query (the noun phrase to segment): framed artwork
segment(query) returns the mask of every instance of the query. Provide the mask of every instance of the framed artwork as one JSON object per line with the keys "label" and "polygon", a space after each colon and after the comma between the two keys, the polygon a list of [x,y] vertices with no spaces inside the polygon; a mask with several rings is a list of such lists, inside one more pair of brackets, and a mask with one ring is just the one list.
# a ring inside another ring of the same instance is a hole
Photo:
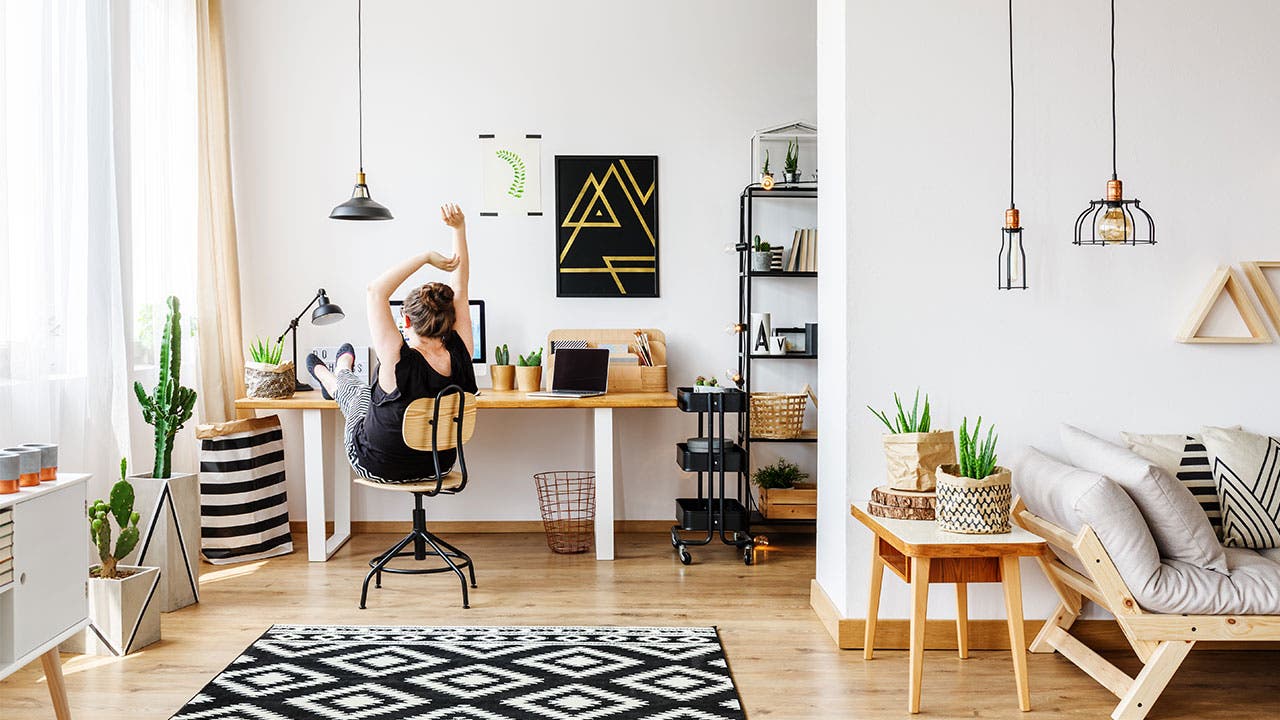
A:
{"label": "framed artwork", "polygon": [[557,297],[658,297],[658,156],[607,156],[555,156]]}
{"label": "framed artwork", "polygon": [[524,136],[483,134],[479,136],[480,157],[482,174],[482,199],[481,216],[496,216],[501,213],[516,214],[541,215],[541,135],[529,134]]}

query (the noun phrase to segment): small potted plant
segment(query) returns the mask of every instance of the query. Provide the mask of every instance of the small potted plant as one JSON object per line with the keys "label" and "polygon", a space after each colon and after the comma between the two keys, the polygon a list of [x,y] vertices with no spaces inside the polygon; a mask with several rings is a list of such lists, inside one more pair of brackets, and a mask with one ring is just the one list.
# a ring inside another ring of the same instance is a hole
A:
{"label": "small potted plant", "polygon": [[816,519],[816,485],[805,483],[809,475],[801,471],[797,465],[784,458],[779,458],[775,463],[757,469],[752,476],[752,482],[759,487],[759,503],[761,512],[766,518],[777,519]]}
{"label": "small potted plant", "polygon": [[789,184],[800,182],[800,174],[798,170],[798,154],[799,146],[798,139],[794,139],[788,142],[787,153],[784,162],[784,181]]}
{"label": "small potted plant", "polygon": [[248,347],[251,361],[245,364],[244,377],[247,396],[253,398],[289,398],[294,394],[296,387],[292,361],[282,362],[283,342],[279,340],[275,343],[258,338]]}
{"label": "small potted plant", "polygon": [[533,392],[539,390],[541,385],[542,366],[542,356],[543,348],[539,347],[536,351],[531,352],[526,355],[519,355],[515,369],[517,387],[520,392]]}
{"label": "small potted plant", "polygon": [[990,426],[986,437],[979,442],[982,418],[978,417],[972,436],[968,434],[967,418],[962,422],[959,435],[959,463],[941,465],[937,470],[937,494],[936,517],[939,528],[948,532],[971,534],[1001,534],[1011,532],[1010,516],[1012,497],[1010,470],[998,465],[995,450],[998,436]]}
{"label": "small potted plant", "polygon": [[[131,553],[140,540],[139,513],[134,511],[134,490],[127,478],[127,461],[122,458],[120,465],[120,479],[111,489],[108,500],[97,500],[88,509],[90,535],[101,562],[89,567],[88,601],[91,628],[67,642],[68,650],[101,655],[124,655],[160,640],[160,606],[152,598],[157,592],[160,576],[160,568],[125,565],[120,562]],[[118,538],[112,546],[112,519],[119,528]]]}
{"label": "small potted plant", "polygon": [[703,376],[696,376],[693,388],[695,393],[721,393],[726,390],[719,385],[718,381],[714,376],[708,379]]}
{"label": "small potted plant", "polygon": [[771,244],[762,241],[760,235],[755,235],[753,241],[751,253],[751,272],[768,272],[771,268],[772,259]]}
{"label": "small potted plant", "polygon": [[763,162],[760,173],[760,183],[763,189],[768,190],[774,188],[774,177],[770,169],[769,150],[765,149]]}
{"label": "small potted plant", "polygon": [[885,412],[867,407],[889,430],[883,437],[887,468],[888,484],[892,489],[920,492],[932,492],[936,485],[935,472],[939,465],[956,463],[954,432],[931,430],[931,414],[929,398],[925,396],[923,408],[920,407],[920,393],[917,389],[911,413],[906,413],[899,396],[893,394],[898,413],[892,421]]}
{"label": "small potted plant", "polygon": [[493,391],[509,391],[515,388],[515,367],[510,362],[510,354],[507,345],[495,346],[494,358],[496,363],[489,365]]}

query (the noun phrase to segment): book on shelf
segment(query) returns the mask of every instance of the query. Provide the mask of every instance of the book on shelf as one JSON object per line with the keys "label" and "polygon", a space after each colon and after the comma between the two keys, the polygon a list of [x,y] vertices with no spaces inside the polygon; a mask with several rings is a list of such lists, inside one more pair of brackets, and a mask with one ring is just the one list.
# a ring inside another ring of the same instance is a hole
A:
{"label": "book on shelf", "polygon": [[793,241],[788,254],[788,258],[784,270],[787,272],[794,272],[796,269],[800,239],[800,230],[796,230],[794,234]]}

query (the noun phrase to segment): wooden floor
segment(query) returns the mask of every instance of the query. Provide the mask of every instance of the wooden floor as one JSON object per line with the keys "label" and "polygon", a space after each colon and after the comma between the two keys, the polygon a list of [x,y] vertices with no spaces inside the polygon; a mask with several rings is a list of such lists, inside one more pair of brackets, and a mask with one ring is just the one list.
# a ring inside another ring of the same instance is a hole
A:
{"label": "wooden floor", "polygon": [[[64,656],[72,707],[83,720],[167,718],[273,623],[468,625],[535,624],[718,626],[749,718],[905,718],[906,652],[882,651],[868,664],[855,651],[839,651],[808,607],[809,581],[813,574],[813,536],[774,537],[774,546],[759,551],[757,566],[746,568],[728,547],[694,550],[694,565],[681,566],[663,535],[619,535],[617,562],[599,564],[590,556],[557,556],[548,551],[540,535],[466,535],[447,538],[474,555],[481,587],[473,591],[471,610],[461,610],[457,585],[450,576],[388,577],[382,591],[372,591],[369,610],[355,609],[367,559],[392,543],[392,535],[359,535],[327,564],[307,563],[300,536],[293,556],[225,568],[203,567],[201,604],[163,616],[163,641],[125,659]],[[1009,658],[1006,652],[974,652],[966,662],[940,650],[927,654],[921,718],[1107,718],[1116,700],[1059,656],[1032,655],[1029,662],[1034,714],[1018,713]],[[1280,716],[1280,653],[1214,653],[1194,653],[1150,715],[1151,719],[1270,718]],[[6,720],[52,717],[38,663],[0,683],[0,716]]]}

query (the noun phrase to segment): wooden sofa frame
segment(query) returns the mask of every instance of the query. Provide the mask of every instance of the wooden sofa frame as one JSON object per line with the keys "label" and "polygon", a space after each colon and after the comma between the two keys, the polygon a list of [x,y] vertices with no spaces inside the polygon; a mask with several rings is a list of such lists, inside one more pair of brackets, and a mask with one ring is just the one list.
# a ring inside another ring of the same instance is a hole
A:
{"label": "wooden sofa frame", "polygon": [[[1110,717],[1114,720],[1140,720],[1145,717],[1197,641],[1280,641],[1280,616],[1181,615],[1148,613],[1139,606],[1093,529],[1086,525],[1074,536],[1057,525],[1030,512],[1019,498],[1013,507],[1013,519],[1021,527],[1043,538],[1048,544],[1076,558],[1088,574],[1078,573],[1050,552],[1036,559],[1062,602],[1029,646],[1031,653],[1052,653],[1055,649],[1120,699]],[[1068,632],[1080,615],[1085,598],[1110,611],[1144,667],[1136,677],[1129,676]]]}

